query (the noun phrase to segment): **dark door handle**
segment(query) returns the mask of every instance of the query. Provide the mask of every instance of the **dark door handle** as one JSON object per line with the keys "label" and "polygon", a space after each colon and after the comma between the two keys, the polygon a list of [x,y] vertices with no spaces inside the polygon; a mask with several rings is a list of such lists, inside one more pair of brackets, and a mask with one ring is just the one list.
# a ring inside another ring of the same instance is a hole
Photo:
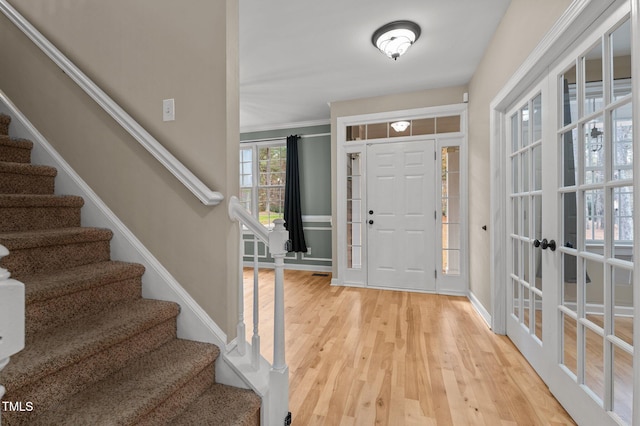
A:
{"label": "dark door handle", "polygon": [[369,220],[369,222],[367,222],[371,225],[375,223],[374,222],[373,220]]}
{"label": "dark door handle", "polygon": [[555,240],[550,240],[549,242],[546,238],[544,239],[543,239],[541,243],[541,248],[543,249],[547,249],[548,247],[551,251],[555,251],[557,246]]}
{"label": "dark door handle", "polygon": [[373,210],[369,210],[369,214],[372,215],[373,215],[374,211]]}
{"label": "dark door handle", "polygon": [[536,248],[540,246],[541,245],[541,241],[537,239],[536,238],[533,242],[533,244]]}

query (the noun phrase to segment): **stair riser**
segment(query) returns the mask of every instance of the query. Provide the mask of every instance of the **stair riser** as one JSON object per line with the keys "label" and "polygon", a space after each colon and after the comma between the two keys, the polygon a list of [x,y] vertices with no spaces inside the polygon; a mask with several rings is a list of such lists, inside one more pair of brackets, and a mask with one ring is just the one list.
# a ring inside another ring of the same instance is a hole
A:
{"label": "stair riser", "polygon": [[0,118],[0,135],[8,135],[9,126],[10,120],[6,120],[2,118],[1,120]]}
{"label": "stair riser", "polygon": [[175,414],[181,412],[215,382],[214,374],[215,370],[213,362],[182,387],[176,391],[160,405],[144,417],[135,420],[136,426],[153,426],[166,423],[168,419],[174,418]]}
{"label": "stair riser", "polygon": [[14,208],[0,208],[0,232],[8,232],[62,228],[73,227],[79,227],[81,220],[81,209],[77,207],[18,207]]}
{"label": "stair riser", "polygon": [[4,400],[11,401],[31,401],[36,408],[31,412],[13,412],[3,413],[2,419],[8,425],[30,425],[38,414],[57,405],[69,396],[78,393],[88,386],[101,380],[120,369],[126,363],[158,348],[176,337],[176,318],[172,318],[78,363],[73,364],[33,383],[28,384],[17,390],[12,390],[10,384],[7,385],[7,393]]}
{"label": "stair riser", "polygon": [[54,184],[55,176],[30,175],[26,174],[8,173],[4,172],[0,174],[0,193],[7,194],[54,194]]}
{"label": "stair riser", "polygon": [[82,317],[100,312],[121,303],[134,300],[141,297],[141,277],[113,282],[102,286],[54,298],[41,302],[29,303],[26,307],[26,332],[27,336],[46,329],[63,325]]}
{"label": "stair riser", "polygon": [[97,241],[74,244],[40,247],[24,249],[13,249],[7,246],[10,251],[10,255],[2,259],[0,265],[9,270],[14,278],[18,278],[22,275],[32,274],[42,272],[69,268],[86,264],[105,261],[109,260],[110,254],[110,248],[109,241]]}
{"label": "stair riser", "polygon": [[0,161],[20,163],[30,163],[31,159],[31,150],[22,148],[2,145],[0,145]]}

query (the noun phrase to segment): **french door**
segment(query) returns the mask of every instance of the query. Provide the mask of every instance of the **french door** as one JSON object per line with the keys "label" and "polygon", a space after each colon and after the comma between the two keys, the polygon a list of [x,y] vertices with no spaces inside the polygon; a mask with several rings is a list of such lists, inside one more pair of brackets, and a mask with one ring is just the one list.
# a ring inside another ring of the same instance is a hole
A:
{"label": "french door", "polygon": [[509,178],[506,195],[508,209],[509,283],[507,290],[507,334],[548,385],[551,391],[578,423],[595,425],[640,424],[640,413],[634,413],[633,325],[635,314],[633,276],[634,156],[631,66],[632,44],[629,5],[625,4],[605,17],[555,63],[538,85],[506,111],[507,143],[505,163]]}
{"label": "french door", "polygon": [[435,269],[435,164],[435,140],[420,140],[418,141],[372,144],[367,146],[367,214],[368,250],[368,285],[401,289],[436,291]]}

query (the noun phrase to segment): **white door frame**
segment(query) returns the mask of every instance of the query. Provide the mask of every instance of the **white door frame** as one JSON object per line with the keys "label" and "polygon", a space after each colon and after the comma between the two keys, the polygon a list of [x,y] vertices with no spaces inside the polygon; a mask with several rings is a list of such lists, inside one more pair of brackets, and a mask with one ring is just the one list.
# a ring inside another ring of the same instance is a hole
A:
{"label": "white door frame", "polygon": [[[336,169],[333,173],[336,179],[337,211],[336,217],[337,255],[337,274],[332,280],[332,285],[362,287],[366,285],[367,271],[365,252],[361,270],[348,269],[347,264],[347,245],[345,236],[347,232],[346,172],[347,162],[346,158],[348,153],[365,153],[367,143],[380,143],[409,141],[425,139],[436,139],[436,150],[448,146],[460,146],[461,170],[467,170],[467,103],[384,112],[341,117],[337,117],[336,136]],[[376,123],[401,119],[410,120],[451,115],[461,115],[460,132],[371,140],[347,141],[346,133],[348,126]],[[464,199],[461,214],[464,220],[461,230],[461,246],[463,253],[461,263],[462,273],[458,276],[444,276],[439,273],[436,282],[436,291],[443,294],[468,295],[468,229],[466,193],[468,188],[466,173],[461,182],[461,195]],[[363,232],[362,246],[367,247],[366,232]],[[366,158],[361,167],[366,171]],[[366,175],[362,178],[366,182]]]}

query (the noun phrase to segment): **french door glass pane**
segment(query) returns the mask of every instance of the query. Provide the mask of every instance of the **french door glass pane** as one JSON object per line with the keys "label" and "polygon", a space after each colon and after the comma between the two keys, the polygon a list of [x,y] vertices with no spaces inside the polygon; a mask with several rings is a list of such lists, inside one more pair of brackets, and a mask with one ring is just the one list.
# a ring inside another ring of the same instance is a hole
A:
{"label": "french door glass pane", "polygon": [[562,305],[577,313],[577,287],[576,283],[577,271],[577,267],[576,256],[571,254],[563,253],[563,262],[562,262],[564,271],[563,274],[564,277],[562,287]]}
{"label": "french door glass pane", "polygon": [[613,165],[613,180],[633,179],[633,138],[632,112],[631,104],[626,104],[612,111],[612,117],[613,131],[612,135],[613,143],[613,153],[612,157]]}
{"label": "french door glass pane", "polygon": [[538,191],[542,189],[542,159],[541,154],[542,150],[542,146],[539,144],[532,149],[533,160],[533,177],[534,181],[533,186],[533,190]]}
{"label": "french door glass pane", "polygon": [[576,71],[576,66],[574,65],[561,76],[561,83],[563,88],[561,109],[562,113],[562,118],[561,127],[577,122],[577,95],[576,84],[577,80]]}
{"label": "french door glass pane", "polygon": [[511,280],[512,284],[512,289],[513,293],[512,298],[512,314],[517,318],[521,317],[520,316],[520,284],[517,280],[513,279]]}
{"label": "french door glass pane", "polygon": [[520,112],[521,114],[521,136],[522,146],[525,147],[529,145],[530,141],[529,134],[530,136],[529,129],[529,123],[530,119],[529,114],[529,108],[528,104],[522,108]]}
{"label": "french door glass pane", "polygon": [[527,192],[530,190],[529,185],[529,160],[528,151],[524,151],[521,155],[522,155],[522,190],[523,192]]}
{"label": "french door glass pane", "polygon": [[587,314],[586,318],[603,328],[603,315],[602,308],[604,304],[605,283],[604,264],[598,261],[586,260],[584,262],[586,273],[585,281],[587,285],[584,288],[584,294],[586,306],[585,309]]}
{"label": "french door glass pane", "polygon": [[614,317],[613,325],[614,331],[614,335],[633,347],[633,317],[634,313],[633,294],[632,271],[621,267],[613,267],[612,277],[614,293],[613,298],[615,304],[613,309]]}
{"label": "french door glass pane", "polygon": [[577,181],[578,151],[577,129],[575,128],[566,132],[560,137],[563,143],[562,148],[562,182],[563,187],[571,187],[575,185]]}
{"label": "french door glass pane", "polygon": [[523,302],[523,308],[522,321],[525,327],[529,330],[530,324],[530,313],[531,303],[530,299],[531,293],[527,286],[522,286]]}
{"label": "french door glass pane", "polygon": [[603,75],[602,44],[598,42],[582,59],[583,63],[584,83],[583,89],[584,97],[584,116],[591,114],[603,108]]}
{"label": "french door glass pane", "polygon": [[576,192],[569,192],[561,194],[561,203],[563,227],[564,232],[563,237],[563,246],[570,248],[577,248],[577,221]]}
{"label": "french door glass pane", "polygon": [[589,184],[600,183],[604,182],[604,162],[606,149],[604,148],[605,141],[603,116],[600,116],[595,119],[590,121],[585,125],[584,162],[584,183]]}
{"label": "french door glass pane", "polygon": [[532,102],[533,116],[533,120],[532,124],[533,128],[533,135],[532,142],[536,142],[542,140],[542,98],[541,93],[534,98]]}
{"label": "french door glass pane", "polygon": [[627,21],[613,32],[610,37],[611,43],[611,49],[613,58],[612,65],[612,84],[614,101],[626,95],[631,93],[631,30],[630,21]]}
{"label": "french door glass pane", "polygon": [[581,326],[584,332],[585,340],[585,359],[584,384],[590,388],[600,399],[600,405],[604,397],[604,342],[602,336],[586,327]]}
{"label": "french door glass pane", "polygon": [[618,416],[628,424],[631,424],[632,414],[633,388],[633,358],[630,354],[618,347],[614,345],[613,362],[613,379],[614,387],[613,391],[614,395],[613,410]]}
{"label": "french door glass pane", "polygon": [[605,192],[601,189],[584,191],[584,204],[585,208],[584,212],[585,236],[586,250],[599,254],[603,254],[602,249],[602,244],[596,243],[604,241],[605,225]]}
{"label": "french door glass pane", "polygon": [[563,343],[562,348],[562,358],[561,362],[575,377],[577,374],[577,321],[565,313],[561,313],[561,317],[562,319],[560,325],[562,328],[562,339]]}

